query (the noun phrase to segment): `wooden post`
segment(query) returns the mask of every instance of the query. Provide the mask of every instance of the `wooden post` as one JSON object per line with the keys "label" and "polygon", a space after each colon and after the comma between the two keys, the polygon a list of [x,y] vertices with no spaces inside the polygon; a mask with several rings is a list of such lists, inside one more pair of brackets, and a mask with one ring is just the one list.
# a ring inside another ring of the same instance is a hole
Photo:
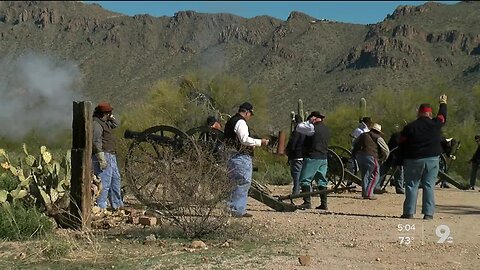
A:
{"label": "wooden post", "polygon": [[91,158],[92,152],[92,106],[91,102],[73,102],[73,120],[72,124],[73,134],[71,157],[72,168],[71,169],[71,195],[72,199],[70,205],[70,212],[72,216],[73,226],[78,229],[86,229],[90,228],[91,222],[91,211],[92,205],[91,184],[92,162]]}
{"label": "wooden post", "polygon": [[286,136],[284,131],[279,131],[279,135],[278,138],[279,142],[278,143],[277,154],[280,155],[284,155],[285,153],[285,146]]}

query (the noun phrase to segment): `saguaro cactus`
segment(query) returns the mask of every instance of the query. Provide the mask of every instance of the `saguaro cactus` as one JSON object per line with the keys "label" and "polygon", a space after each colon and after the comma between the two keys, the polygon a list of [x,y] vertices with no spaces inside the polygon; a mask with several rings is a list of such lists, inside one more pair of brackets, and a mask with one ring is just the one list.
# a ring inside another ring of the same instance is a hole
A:
{"label": "saguaro cactus", "polygon": [[366,109],[366,100],[365,98],[361,98],[360,101],[360,118],[358,119],[362,119],[362,118],[367,116]]}
{"label": "saguaro cactus", "polygon": [[301,117],[301,121],[303,122],[305,118],[305,116],[303,102],[300,98],[298,101],[298,112],[297,112],[300,117]]}

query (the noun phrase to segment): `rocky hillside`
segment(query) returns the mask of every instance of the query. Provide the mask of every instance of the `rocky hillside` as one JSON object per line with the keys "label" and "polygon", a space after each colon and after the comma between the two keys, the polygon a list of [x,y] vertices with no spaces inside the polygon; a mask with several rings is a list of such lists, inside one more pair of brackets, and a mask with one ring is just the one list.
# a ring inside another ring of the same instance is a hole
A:
{"label": "rocky hillside", "polygon": [[98,5],[79,2],[57,2],[29,1],[25,2],[0,2],[0,56],[14,57],[31,50],[78,62],[83,74],[84,93],[94,101],[106,98],[123,107],[140,101],[153,82],[160,79],[180,76],[191,70],[205,69],[214,72],[238,74],[250,83],[264,83],[272,92],[272,109],[290,111],[296,107],[295,99],[302,98],[307,101],[307,106],[327,110],[340,100],[353,100],[377,87],[386,87],[397,90],[427,85],[439,78],[466,91],[480,79],[480,2],[468,1],[450,5],[431,2],[421,6],[400,6],[378,24],[360,25],[321,20],[293,11],[285,22],[265,15],[248,19],[229,14],[205,14],[181,10],[172,17],[154,17],[147,15],[126,16],[105,10]]}

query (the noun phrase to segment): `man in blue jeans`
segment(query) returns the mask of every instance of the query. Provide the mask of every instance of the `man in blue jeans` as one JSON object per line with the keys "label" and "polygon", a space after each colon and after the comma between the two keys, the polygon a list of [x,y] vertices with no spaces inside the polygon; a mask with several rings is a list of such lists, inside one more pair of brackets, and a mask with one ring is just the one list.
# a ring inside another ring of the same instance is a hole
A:
{"label": "man in blue jeans", "polygon": [[432,220],[435,208],[434,188],[439,168],[439,157],[442,152],[441,141],[441,129],[446,122],[447,114],[447,95],[442,95],[439,99],[439,110],[436,117],[432,119],[432,107],[425,103],[420,105],[418,111],[416,120],[406,125],[401,132],[399,148],[401,156],[404,161],[405,193],[405,200],[403,206],[403,213],[401,217],[411,219],[416,212],[416,205],[419,185],[423,185],[422,211],[425,220]]}
{"label": "man in blue jeans", "polygon": [[250,103],[246,102],[239,106],[238,113],[230,118],[225,125],[224,131],[226,147],[234,149],[229,155],[228,168],[229,179],[235,184],[229,200],[228,204],[233,216],[240,217],[251,217],[252,215],[246,212],[246,208],[249,189],[251,185],[253,168],[252,160],[255,146],[268,145],[269,139],[255,139],[249,136],[249,129],[246,122],[253,116],[253,107]]}
{"label": "man in blue jeans", "polygon": [[119,126],[119,121],[112,116],[113,107],[108,103],[104,102],[101,103],[95,108],[93,118],[93,132],[92,157],[94,173],[102,181],[102,188],[96,202],[99,208],[103,210],[107,209],[107,199],[109,198],[111,207],[115,211],[123,206],[123,202],[121,194],[121,180],[116,158],[116,141],[112,130]]}
{"label": "man in blue jeans", "polygon": [[301,134],[295,130],[298,124],[301,123],[301,119],[299,115],[295,115],[295,121],[296,125],[292,133],[291,133],[289,141],[286,147],[291,176],[292,176],[293,184],[292,194],[296,194],[300,193],[300,185],[299,178],[303,163],[303,146],[305,139],[305,135]]}

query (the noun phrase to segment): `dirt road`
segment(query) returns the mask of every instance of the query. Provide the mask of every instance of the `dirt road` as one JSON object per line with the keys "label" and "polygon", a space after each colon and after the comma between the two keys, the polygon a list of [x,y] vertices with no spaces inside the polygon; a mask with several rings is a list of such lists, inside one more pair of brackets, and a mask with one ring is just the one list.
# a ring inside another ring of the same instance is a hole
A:
{"label": "dirt road", "polygon": [[[424,221],[421,212],[421,193],[418,199],[417,213],[414,219],[400,219],[404,195],[395,194],[393,189],[389,189],[389,193],[378,195],[378,201],[363,200],[359,193],[346,193],[329,196],[329,211],[312,210],[298,211],[291,213],[278,213],[250,198],[249,203],[249,210],[254,216],[254,221],[267,228],[278,241],[291,241],[295,243],[283,245],[278,251],[279,256],[268,257],[267,269],[480,269],[480,193],[476,191],[463,191],[453,188],[451,189],[436,189],[436,213],[432,221]],[[300,265],[295,254],[311,256],[311,265],[306,267]],[[287,186],[282,187],[271,187],[274,194],[288,194],[291,189]],[[315,207],[319,202],[319,198],[314,196],[313,200]],[[437,243],[443,237],[444,243]],[[291,256],[281,256],[287,253]]]}

